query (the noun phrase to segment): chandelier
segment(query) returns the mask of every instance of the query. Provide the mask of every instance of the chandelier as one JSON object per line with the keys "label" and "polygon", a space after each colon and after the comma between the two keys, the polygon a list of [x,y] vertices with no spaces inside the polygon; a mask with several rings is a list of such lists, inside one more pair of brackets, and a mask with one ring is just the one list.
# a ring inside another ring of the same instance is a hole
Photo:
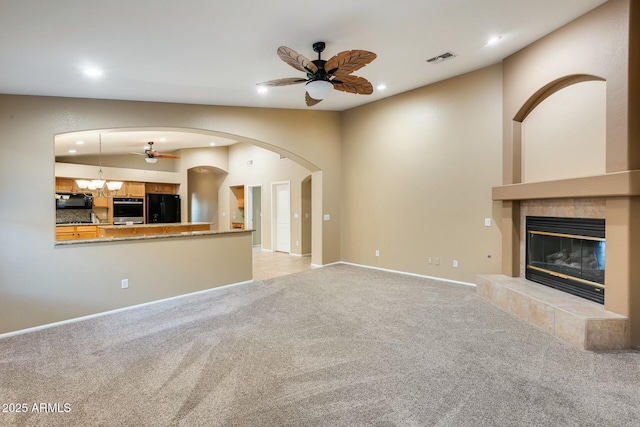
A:
{"label": "chandelier", "polygon": [[104,188],[106,184],[108,191],[118,191],[122,187],[123,183],[122,181],[106,181],[103,176],[101,157],[101,146],[102,148],[101,134],[99,134],[99,164],[98,179],[89,180],[77,179],[76,182],[79,189],[85,190],[96,191],[98,192],[97,197],[105,196]]}

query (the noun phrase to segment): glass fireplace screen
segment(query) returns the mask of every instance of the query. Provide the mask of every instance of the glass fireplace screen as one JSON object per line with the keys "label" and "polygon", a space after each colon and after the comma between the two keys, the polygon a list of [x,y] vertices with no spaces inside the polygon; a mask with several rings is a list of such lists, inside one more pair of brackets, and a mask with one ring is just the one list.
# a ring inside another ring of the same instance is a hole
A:
{"label": "glass fireplace screen", "polygon": [[598,286],[604,287],[605,259],[605,238],[579,236],[537,231],[529,231],[527,258],[527,267],[560,277],[579,281]]}

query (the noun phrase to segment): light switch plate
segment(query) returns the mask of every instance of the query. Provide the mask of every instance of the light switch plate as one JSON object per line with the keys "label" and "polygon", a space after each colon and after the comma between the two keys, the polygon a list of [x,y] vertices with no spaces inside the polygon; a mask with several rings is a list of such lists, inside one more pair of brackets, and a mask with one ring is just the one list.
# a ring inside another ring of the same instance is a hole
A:
{"label": "light switch plate", "polygon": [[324,219],[325,221],[329,221],[330,219],[330,214],[324,214]]}
{"label": "light switch plate", "polygon": [[491,225],[491,218],[485,218],[484,220],[484,224],[486,227],[490,227]]}

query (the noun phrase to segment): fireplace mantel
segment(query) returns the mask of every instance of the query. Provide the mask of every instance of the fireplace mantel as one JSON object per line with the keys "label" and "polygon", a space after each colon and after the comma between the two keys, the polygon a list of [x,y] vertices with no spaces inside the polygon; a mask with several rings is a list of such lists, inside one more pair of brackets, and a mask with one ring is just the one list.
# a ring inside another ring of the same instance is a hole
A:
{"label": "fireplace mantel", "polygon": [[542,199],[565,198],[626,197],[633,196],[640,196],[640,170],[632,170],[593,176],[542,182],[512,184],[492,187],[492,197],[494,201],[512,201]]}

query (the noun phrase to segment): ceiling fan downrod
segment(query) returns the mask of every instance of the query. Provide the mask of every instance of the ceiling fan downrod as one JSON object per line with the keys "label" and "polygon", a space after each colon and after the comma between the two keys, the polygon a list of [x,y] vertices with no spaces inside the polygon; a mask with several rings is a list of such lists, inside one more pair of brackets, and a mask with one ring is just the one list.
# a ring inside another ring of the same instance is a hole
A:
{"label": "ceiling fan downrod", "polygon": [[318,59],[310,62],[315,64],[318,70],[314,74],[310,76],[311,80],[320,80],[329,81],[329,78],[327,74],[324,66],[325,66],[326,61],[321,59],[321,54],[325,48],[325,42],[315,42],[312,46],[313,50],[318,53]]}

